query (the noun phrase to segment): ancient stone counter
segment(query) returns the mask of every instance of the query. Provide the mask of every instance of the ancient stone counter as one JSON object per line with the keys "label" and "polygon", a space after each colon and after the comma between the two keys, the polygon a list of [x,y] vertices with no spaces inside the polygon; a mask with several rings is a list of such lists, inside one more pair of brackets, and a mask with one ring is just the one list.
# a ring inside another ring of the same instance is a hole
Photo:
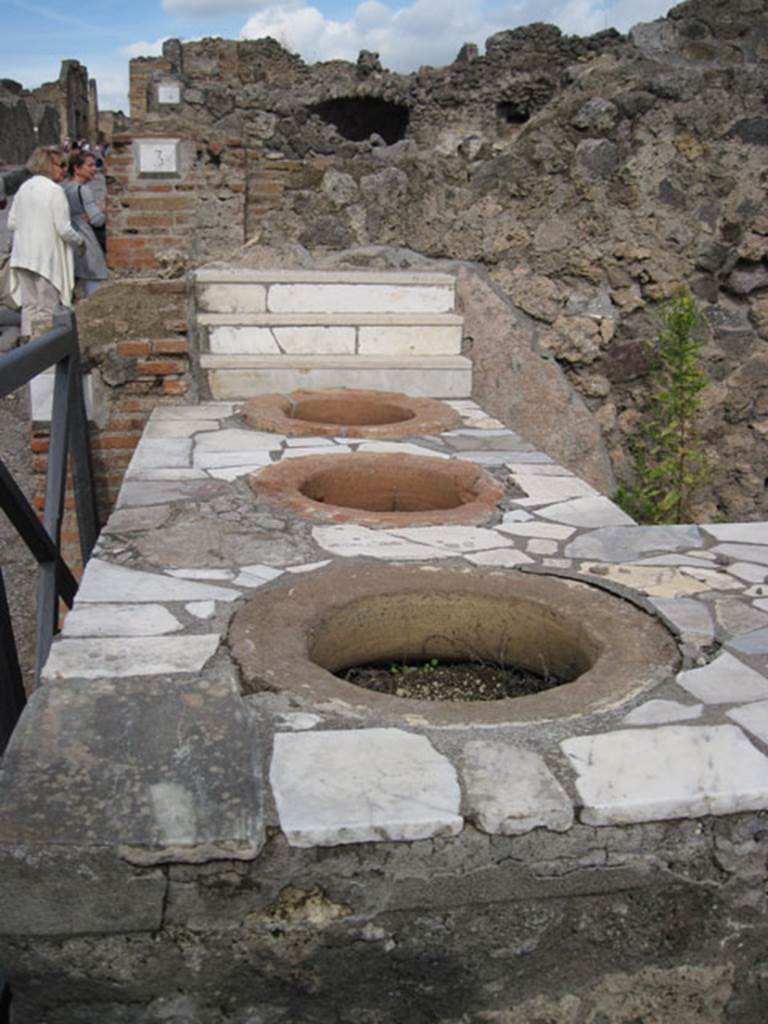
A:
{"label": "ancient stone counter", "polygon": [[[0,959],[11,976],[18,1022],[267,1022],[551,1022],[658,1020],[758,1023],[764,1019],[768,817],[768,527],[765,523],[639,528],[606,498],[468,400],[452,402],[461,422],[449,431],[402,441],[282,435],[248,428],[233,402],[155,410],[62,633],[3,761],[0,791]],[[305,686],[330,660],[342,625],[329,611],[346,606],[341,579],[396,579],[399,569],[436,593],[448,578],[545,582],[574,595],[567,612],[592,637],[591,594],[644,623],[649,633],[600,640],[594,650],[617,649],[604,668],[609,690],[593,705],[562,702],[526,717],[508,700],[502,714],[481,723],[444,718],[404,699],[379,707],[346,682],[331,695]],[[247,477],[268,465],[323,452],[340,459],[356,451],[471,460],[505,487],[494,518],[483,526],[370,527],[314,522],[254,498]],[[280,653],[272,633],[323,580],[333,580],[333,598],[311,614],[335,623],[321,648]],[[277,650],[266,666],[252,662],[247,643]],[[253,598],[264,605],[244,633],[238,624]],[[632,641],[633,668],[618,667]]]}

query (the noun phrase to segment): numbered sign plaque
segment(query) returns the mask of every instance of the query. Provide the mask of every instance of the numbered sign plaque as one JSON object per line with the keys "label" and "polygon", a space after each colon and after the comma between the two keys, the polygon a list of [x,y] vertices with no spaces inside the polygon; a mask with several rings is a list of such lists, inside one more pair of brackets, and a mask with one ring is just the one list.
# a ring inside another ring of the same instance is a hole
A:
{"label": "numbered sign plaque", "polygon": [[165,105],[180,104],[181,92],[179,84],[174,82],[166,82],[158,84],[157,91],[157,96],[158,104]]}
{"label": "numbered sign plaque", "polygon": [[137,173],[142,176],[155,176],[176,175],[180,174],[179,163],[179,140],[171,139],[144,139],[135,141],[135,156]]}

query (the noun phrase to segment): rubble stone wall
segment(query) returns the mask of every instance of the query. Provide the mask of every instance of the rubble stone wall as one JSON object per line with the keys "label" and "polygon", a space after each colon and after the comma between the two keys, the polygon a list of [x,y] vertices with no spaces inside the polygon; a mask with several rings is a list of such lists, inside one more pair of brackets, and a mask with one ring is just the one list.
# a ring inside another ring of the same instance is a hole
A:
{"label": "rubble stone wall", "polygon": [[[658,304],[686,284],[702,304],[707,372],[704,428],[712,470],[711,486],[700,498],[700,515],[736,519],[768,516],[768,387],[766,377],[768,326],[768,224],[764,214],[768,14],[767,0],[688,0],[654,23],[636,27],[627,39],[611,31],[585,39],[563,37],[556,27],[538,24],[492,36],[482,56],[466,45],[452,65],[399,76],[381,68],[375,54],[362,53],[357,63],[335,61],[309,66],[271,40],[167,42],[162,58],[132,61],[132,121],[121,151],[127,155],[132,137],[179,137],[183,155],[179,180],[151,187],[131,180],[128,164],[116,172],[110,216],[113,267],[148,273],[165,264],[159,254],[175,249],[188,265],[227,255],[244,239],[271,245],[288,241],[316,251],[375,245],[404,246],[428,257],[480,262],[517,307],[537,322],[536,350],[557,361],[601,428],[618,477],[632,476],[629,448],[648,389],[647,344],[657,336]],[[162,103],[160,88],[178,86],[178,103]]]}
{"label": "rubble stone wall", "polygon": [[63,60],[58,78],[33,90],[26,90],[18,83],[8,79],[0,80],[0,164],[20,164],[25,162],[36,145],[58,145],[64,137],[96,139],[98,128],[98,105],[96,83],[88,78],[87,68],[75,60]]}

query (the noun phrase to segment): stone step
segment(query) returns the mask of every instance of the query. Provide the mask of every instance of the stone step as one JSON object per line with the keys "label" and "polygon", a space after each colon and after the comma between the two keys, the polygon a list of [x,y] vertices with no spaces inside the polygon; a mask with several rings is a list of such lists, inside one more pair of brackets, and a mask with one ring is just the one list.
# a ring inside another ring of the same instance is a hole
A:
{"label": "stone step", "polygon": [[376,313],[431,314],[452,312],[455,304],[454,279],[449,275],[418,275],[322,274],[316,273],[299,276],[292,272],[289,278],[272,273],[251,272],[247,275],[225,280],[208,280],[197,275],[195,292],[198,309],[200,313],[341,313]]}
{"label": "stone step", "polygon": [[452,356],[461,354],[462,327],[459,323],[447,326],[405,324],[398,326],[387,324],[362,325],[248,326],[217,326],[208,328],[207,346],[201,338],[201,348],[217,354],[278,355],[303,355],[438,356]]}
{"label": "stone step", "polygon": [[195,272],[194,277],[197,284],[220,283],[253,283],[268,284],[272,283],[349,284],[420,285],[432,285],[453,287],[455,278],[450,274],[440,273],[366,271],[317,271],[297,269],[293,270],[260,270],[245,268],[228,267],[216,268],[200,268]]}
{"label": "stone step", "polygon": [[356,326],[441,326],[450,327],[463,325],[463,317],[455,313],[421,314],[406,314],[386,312],[372,313],[323,313],[209,312],[199,312],[196,319],[200,326]]}
{"label": "stone step", "polygon": [[387,358],[378,356],[355,355],[277,356],[202,353],[200,357],[201,369],[206,372],[212,397],[224,400],[244,399],[262,393],[285,392],[300,388],[328,388],[343,387],[384,390],[402,392],[411,396],[456,399],[470,397],[472,372],[471,363],[467,358],[459,356],[428,356]]}

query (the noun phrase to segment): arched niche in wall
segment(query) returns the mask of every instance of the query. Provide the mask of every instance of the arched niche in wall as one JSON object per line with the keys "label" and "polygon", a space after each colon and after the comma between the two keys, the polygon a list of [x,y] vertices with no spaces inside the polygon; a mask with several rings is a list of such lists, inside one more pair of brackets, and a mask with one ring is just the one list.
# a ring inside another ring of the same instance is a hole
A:
{"label": "arched niche in wall", "polygon": [[389,146],[405,138],[409,117],[409,110],[407,106],[373,97],[341,97],[321,102],[308,108],[309,112],[317,116],[327,124],[332,124],[343,138],[357,142],[364,141],[374,134],[378,134]]}

